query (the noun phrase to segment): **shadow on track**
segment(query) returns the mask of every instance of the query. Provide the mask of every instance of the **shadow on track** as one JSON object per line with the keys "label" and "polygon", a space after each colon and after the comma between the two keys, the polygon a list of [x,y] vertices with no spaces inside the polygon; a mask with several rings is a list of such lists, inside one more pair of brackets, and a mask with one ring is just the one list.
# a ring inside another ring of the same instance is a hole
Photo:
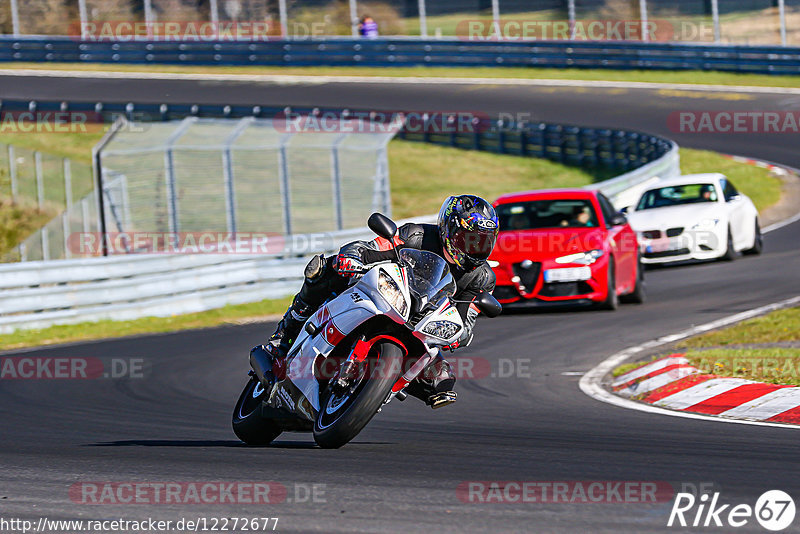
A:
{"label": "shadow on track", "polygon": [[[251,447],[240,441],[236,440],[122,440],[118,441],[104,442],[84,445],[94,447],[177,447],[196,448],[209,447],[232,448],[263,448],[308,449],[315,449],[319,448],[314,441],[276,441],[265,447]],[[354,442],[349,445],[390,445],[395,444],[388,442]]]}

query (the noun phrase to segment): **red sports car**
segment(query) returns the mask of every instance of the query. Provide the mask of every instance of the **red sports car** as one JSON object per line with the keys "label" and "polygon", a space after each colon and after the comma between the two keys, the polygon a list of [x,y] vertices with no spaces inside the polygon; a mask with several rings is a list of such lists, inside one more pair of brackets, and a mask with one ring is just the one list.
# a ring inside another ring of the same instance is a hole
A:
{"label": "red sports car", "polygon": [[499,241],[488,261],[498,278],[494,295],[504,306],[527,305],[595,304],[606,309],[615,309],[620,299],[640,303],[645,299],[644,281],[636,235],[627,222],[626,217],[615,209],[609,200],[600,192],[582,189],[558,189],[509,194],[501,197],[494,203],[500,225]]}

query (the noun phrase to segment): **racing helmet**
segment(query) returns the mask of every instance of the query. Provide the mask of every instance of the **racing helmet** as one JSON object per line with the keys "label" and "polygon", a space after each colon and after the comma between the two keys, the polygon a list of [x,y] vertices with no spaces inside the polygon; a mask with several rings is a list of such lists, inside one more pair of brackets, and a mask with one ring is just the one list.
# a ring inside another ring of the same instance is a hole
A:
{"label": "racing helmet", "polygon": [[467,271],[471,271],[485,262],[491,253],[495,245],[499,229],[498,218],[492,205],[480,197],[473,195],[461,195],[448,197],[442,205],[438,217],[438,228],[442,246],[458,267]]}

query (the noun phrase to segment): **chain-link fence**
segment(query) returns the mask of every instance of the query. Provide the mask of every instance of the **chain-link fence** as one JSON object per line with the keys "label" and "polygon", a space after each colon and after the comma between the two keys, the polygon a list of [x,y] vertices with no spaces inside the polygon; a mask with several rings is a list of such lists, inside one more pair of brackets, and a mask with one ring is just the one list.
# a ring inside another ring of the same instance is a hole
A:
{"label": "chain-link fence", "polygon": [[[263,235],[296,235],[360,227],[372,211],[391,212],[387,144],[400,128],[401,124],[376,126],[362,121],[320,118],[312,124],[305,119],[258,119],[250,117],[236,120],[191,118],[159,123],[131,123],[115,135],[100,152],[104,187],[105,230],[110,233],[171,235],[202,232],[255,233]],[[138,251],[156,244],[141,242],[132,247]]]}
{"label": "chain-link fence", "polygon": [[[85,198],[92,194],[94,186],[92,167],[88,164],[18,146],[0,144],[0,196],[11,199],[17,206],[29,213],[35,213],[39,217],[50,217],[54,220],[44,228],[36,232],[13,250],[2,255],[1,261],[33,260],[65,257],[65,236],[69,234],[69,225],[84,227],[83,217],[88,208],[87,223],[89,227],[96,228],[96,215],[91,227],[91,211],[96,208]],[[67,225],[67,232],[62,226]]]}
{"label": "chain-link fence", "polygon": [[250,40],[280,37],[299,38],[334,36],[373,37],[377,35],[541,40],[562,39],[591,40],[640,40],[690,42],[714,42],[751,45],[772,44],[800,45],[800,0],[540,0],[534,3],[527,0],[407,0],[386,1],[374,0],[207,0],[192,4],[178,0],[57,0],[13,0],[0,3],[0,33],[19,35],[69,35],[94,39],[127,39],[134,35],[144,38]]}

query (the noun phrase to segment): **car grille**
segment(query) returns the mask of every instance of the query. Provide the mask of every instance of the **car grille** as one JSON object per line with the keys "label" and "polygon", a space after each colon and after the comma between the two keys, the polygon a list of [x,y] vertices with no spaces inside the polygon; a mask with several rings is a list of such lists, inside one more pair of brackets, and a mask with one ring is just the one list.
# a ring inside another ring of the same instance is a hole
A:
{"label": "car grille", "polygon": [[[541,263],[537,262],[524,262],[520,263],[513,264],[512,269],[515,275],[519,277],[520,281],[520,285],[524,288],[523,290],[530,293],[535,287],[538,280],[541,269]],[[524,263],[527,266],[523,266]]]}
{"label": "car grille", "polygon": [[661,231],[659,230],[649,230],[647,231],[643,231],[642,234],[645,238],[650,239],[659,239],[661,236]]}
{"label": "car grille", "polygon": [[644,255],[645,258],[661,258],[666,257],[686,255],[690,253],[690,250],[687,248],[681,248],[681,249],[653,252],[645,252]]}
{"label": "car grille", "polygon": [[501,300],[505,300],[509,299],[518,298],[519,294],[516,289],[512,286],[496,286],[493,292],[493,295],[496,299]]}
{"label": "car grille", "polygon": [[669,237],[676,237],[682,234],[684,229],[683,227],[677,227],[675,228],[671,228],[666,231],[666,235]]}
{"label": "car grille", "polygon": [[583,281],[578,282],[554,282],[544,284],[539,293],[540,296],[549,297],[564,297],[582,295],[593,292],[591,286],[587,283]]}

